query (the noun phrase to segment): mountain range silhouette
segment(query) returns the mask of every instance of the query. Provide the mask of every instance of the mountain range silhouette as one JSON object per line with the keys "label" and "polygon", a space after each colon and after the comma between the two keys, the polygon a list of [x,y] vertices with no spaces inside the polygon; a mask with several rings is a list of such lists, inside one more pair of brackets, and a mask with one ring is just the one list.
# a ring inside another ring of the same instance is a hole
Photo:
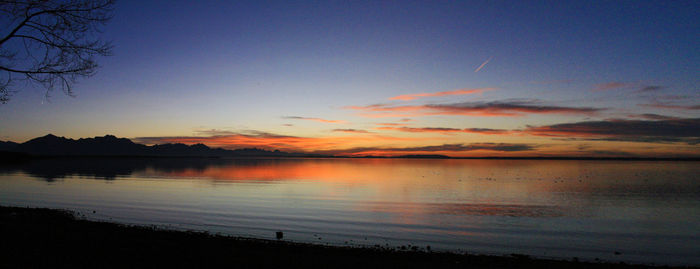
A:
{"label": "mountain range silhouette", "polygon": [[257,156],[266,157],[307,157],[318,156],[313,154],[284,152],[277,150],[272,151],[254,148],[250,148],[230,150],[219,148],[211,148],[203,144],[186,145],[182,144],[162,144],[149,146],[135,143],[127,138],[121,138],[111,135],[106,135],[101,137],[73,139],[48,134],[48,135],[32,139],[23,143],[7,142],[0,141],[0,151],[5,152],[5,155],[24,154],[31,156],[140,156],[149,157],[153,156],[164,157],[233,157],[248,156],[253,157]]}
{"label": "mountain range silhouette", "polygon": [[268,150],[256,148],[247,148],[230,150],[221,148],[212,148],[202,144],[187,145],[179,143],[159,144],[150,146],[136,143],[126,138],[121,138],[111,135],[107,135],[100,137],[73,139],[48,134],[22,143],[7,141],[0,141],[0,161],[7,162],[37,157],[231,157],[235,158],[242,157],[312,157],[335,158],[405,158],[438,159],[452,158],[463,159],[566,159],[589,160],[665,160],[698,161],[700,158],[694,157],[579,157],[572,156],[522,157],[483,156],[479,157],[453,157],[436,154],[414,154],[394,156],[342,156],[295,152],[286,152],[278,150]]}

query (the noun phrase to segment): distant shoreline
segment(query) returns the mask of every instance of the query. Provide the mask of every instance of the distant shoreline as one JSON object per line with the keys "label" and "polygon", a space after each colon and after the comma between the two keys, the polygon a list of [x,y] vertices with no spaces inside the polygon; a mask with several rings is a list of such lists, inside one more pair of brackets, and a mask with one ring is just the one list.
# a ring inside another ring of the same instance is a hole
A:
{"label": "distant shoreline", "polygon": [[328,153],[298,152],[289,152],[260,148],[243,148],[235,149],[211,148],[203,144],[192,144],[188,145],[179,143],[149,145],[139,144],[125,138],[118,138],[112,135],[106,135],[102,137],[71,139],[48,134],[42,137],[38,137],[22,143],[0,141],[0,160],[43,158],[76,157],[88,158],[105,157],[134,158],[271,158],[348,158],[359,159],[363,158],[386,159],[468,159],[521,160],[635,160],[644,161],[700,161],[700,156],[692,155],[685,155],[688,157],[658,157],[627,155],[617,156],[602,156],[598,157],[590,156],[491,156],[456,157],[440,154],[432,154],[428,153],[420,154],[406,154],[390,156],[362,155],[335,155]]}
{"label": "distant shoreline", "polygon": [[660,268],[646,265],[630,265],[622,263],[605,263],[536,259],[524,255],[496,256],[403,250],[380,248],[339,247],[271,240],[230,237],[198,232],[172,231],[142,226],[133,226],[77,219],[71,211],[51,209],[8,207],[0,206],[0,235],[3,239],[0,245],[0,268],[40,268],[73,267],[107,268],[172,266],[179,267],[227,266],[265,268],[306,268],[313,267],[336,268],[626,268]]}
{"label": "distant shoreline", "polygon": [[14,152],[0,151],[0,161],[14,161],[40,159],[70,159],[93,158],[115,158],[122,159],[135,158],[142,159],[146,158],[163,159],[230,159],[312,159],[316,158],[321,159],[325,158],[330,159],[434,159],[497,160],[589,160],[612,161],[700,161],[700,157],[696,158],[647,157],[527,157],[523,156],[505,157],[486,156],[478,157],[456,157],[437,155],[412,155],[390,156],[325,156],[321,155],[317,156],[221,156],[190,156],[184,155],[180,156],[176,155],[169,156],[157,155],[36,155],[18,152]]}

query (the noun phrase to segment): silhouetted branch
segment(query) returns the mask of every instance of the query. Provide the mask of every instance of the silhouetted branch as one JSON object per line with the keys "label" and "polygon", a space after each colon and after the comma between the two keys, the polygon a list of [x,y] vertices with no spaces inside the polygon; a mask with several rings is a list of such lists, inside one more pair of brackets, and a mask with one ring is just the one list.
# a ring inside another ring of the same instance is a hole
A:
{"label": "silhouetted branch", "polygon": [[14,81],[21,80],[39,84],[46,88],[47,96],[57,85],[68,95],[72,95],[72,86],[78,78],[93,76],[98,66],[94,57],[111,55],[112,45],[97,38],[99,27],[104,25],[111,17],[113,0],[97,0],[39,1],[26,0],[22,1],[0,1],[0,12],[10,15],[5,19],[0,19],[0,29],[8,29],[7,33],[0,33],[0,102],[5,104],[16,90],[11,89]]}

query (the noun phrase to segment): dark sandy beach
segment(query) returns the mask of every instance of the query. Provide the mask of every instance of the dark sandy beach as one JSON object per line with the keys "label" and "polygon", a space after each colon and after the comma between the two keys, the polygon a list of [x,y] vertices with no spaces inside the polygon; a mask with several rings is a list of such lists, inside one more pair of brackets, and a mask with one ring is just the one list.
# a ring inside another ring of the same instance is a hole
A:
{"label": "dark sandy beach", "polygon": [[390,249],[335,247],[277,241],[240,238],[212,235],[206,233],[159,230],[151,227],[139,227],[84,220],[75,217],[72,212],[56,210],[8,207],[0,207],[0,230],[2,234],[0,268],[52,268],[61,267],[84,268],[206,267],[255,268],[304,268],[313,267],[336,268],[660,268],[643,265],[631,265],[615,263],[594,263],[533,259],[521,255],[499,256],[467,255],[418,251],[399,251]]}

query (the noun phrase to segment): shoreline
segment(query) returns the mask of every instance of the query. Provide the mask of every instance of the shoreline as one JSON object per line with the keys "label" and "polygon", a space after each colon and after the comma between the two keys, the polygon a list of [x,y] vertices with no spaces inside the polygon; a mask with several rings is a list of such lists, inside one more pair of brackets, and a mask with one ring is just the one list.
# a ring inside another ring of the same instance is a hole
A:
{"label": "shoreline", "polygon": [[341,156],[329,155],[307,156],[283,156],[271,155],[267,156],[261,155],[220,156],[214,155],[36,155],[20,152],[12,152],[0,150],[0,161],[4,161],[10,163],[15,163],[25,161],[55,159],[61,160],[70,159],[222,159],[224,160],[229,159],[233,160],[238,159],[419,159],[428,160],[432,159],[445,160],[538,160],[605,161],[661,161],[684,162],[696,162],[700,161],[700,157],[599,157],[567,156],[490,156],[460,157],[441,155],[410,155],[388,156]]}
{"label": "shoreline", "polygon": [[166,266],[182,267],[223,266],[266,268],[297,268],[320,267],[343,268],[509,268],[688,268],[603,262],[582,262],[575,260],[555,260],[534,258],[524,255],[496,256],[424,251],[399,250],[393,249],[332,246],[274,240],[235,237],[192,231],[177,231],[145,226],[135,226],[76,218],[73,211],[41,208],[28,208],[0,206],[0,231],[2,238],[0,268],[54,268],[58,267],[87,268],[161,267]]}

